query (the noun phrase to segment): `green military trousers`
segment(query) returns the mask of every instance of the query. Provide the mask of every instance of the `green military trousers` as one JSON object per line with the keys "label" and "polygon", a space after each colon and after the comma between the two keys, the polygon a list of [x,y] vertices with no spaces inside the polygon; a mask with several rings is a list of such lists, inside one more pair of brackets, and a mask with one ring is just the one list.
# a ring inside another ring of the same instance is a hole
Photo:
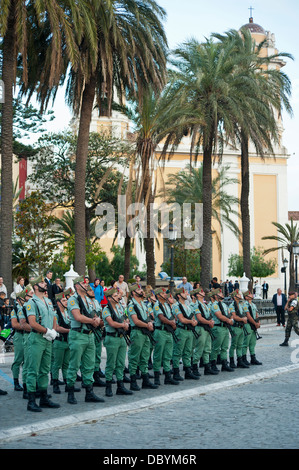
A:
{"label": "green military trousers", "polygon": [[32,393],[36,392],[37,385],[40,391],[47,390],[48,384],[48,379],[51,367],[51,361],[52,343],[44,338],[42,334],[38,333],[31,332],[28,337],[28,355],[29,357],[28,362],[27,377],[26,381],[27,389],[28,393]]}
{"label": "green military trousers", "polygon": [[95,336],[94,338],[95,342],[95,363],[94,372],[99,372],[100,368],[101,361],[102,349],[103,341],[98,341]]}
{"label": "green military trousers", "polygon": [[22,376],[23,384],[27,384],[27,377],[29,358],[29,354],[28,352],[29,348],[28,341],[29,333],[24,332],[23,337],[23,341],[24,359],[23,365]]}
{"label": "green military trousers", "polygon": [[193,352],[193,364],[198,364],[198,363],[202,357],[203,361],[203,364],[208,364],[210,361],[210,356],[212,347],[212,343],[210,335],[203,327],[196,327],[196,331],[200,333],[200,337],[196,340],[195,336],[193,344],[194,347]]}
{"label": "green military trousers", "polygon": [[299,335],[298,318],[297,313],[288,312],[287,325],[286,324],[285,335],[285,339],[288,340],[291,335],[291,332],[292,328],[293,328],[296,334]]}
{"label": "green military trousers", "polygon": [[245,327],[247,327],[247,330],[249,334],[245,338],[245,334],[244,337],[243,346],[242,350],[242,354],[243,356],[247,354],[247,350],[249,349],[250,355],[255,355],[256,337],[255,331],[252,330],[250,326],[246,324]]}
{"label": "green military trousers", "polygon": [[224,326],[214,326],[213,331],[215,338],[212,344],[212,349],[210,358],[212,362],[213,361],[217,360],[218,354],[220,357],[221,361],[226,360],[227,360],[227,354],[229,347],[229,333],[228,329]]}
{"label": "green military trousers", "polygon": [[114,370],[118,382],[123,380],[125,365],[127,347],[125,339],[122,337],[114,336],[110,336],[106,334],[104,341],[104,345],[106,349],[107,358],[106,361],[105,375],[106,381],[112,381]]}
{"label": "green military trousers", "polygon": [[242,350],[244,338],[244,335],[243,328],[236,327],[232,327],[235,334],[231,341],[231,345],[229,351],[229,356],[230,358],[234,358],[234,353],[236,350],[237,358],[242,356]]}
{"label": "green military trousers", "polygon": [[78,331],[70,330],[68,337],[68,341],[70,353],[69,364],[67,372],[67,385],[72,388],[75,384],[78,370],[81,369],[82,380],[85,385],[92,385],[94,381],[93,376],[94,372],[95,354],[95,348],[94,335],[91,331],[89,335]]}
{"label": "green military trousers", "polygon": [[182,358],[183,363],[184,367],[191,367],[191,360],[193,341],[193,334],[191,330],[183,329],[178,327],[176,330],[177,337],[180,341],[174,343],[173,350],[173,368],[179,368],[180,359]]}
{"label": "green military trousers", "polygon": [[52,372],[52,376],[53,380],[59,380],[59,371],[61,368],[63,379],[66,380],[67,378],[67,372],[69,364],[70,356],[70,351],[68,341],[55,339],[53,346],[53,355]]}
{"label": "green military trousers", "polygon": [[11,367],[12,374],[14,379],[19,379],[20,368],[24,361],[24,352],[23,337],[23,333],[20,332],[16,330],[13,337],[14,353],[14,360]]}
{"label": "green military trousers", "polygon": [[172,358],[174,341],[171,333],[164,330],[155,329],[154,336],[156,343],[154,348],[153,359],[153,368],[154,372],[159,372],[162,365],[165,372],[169,372],[171,369],[170,362]]}
{"label": "green military trousers", "polygon": [[148,374],[148,363],[151,351],[150,350],[150,341],[149,337],[140,330],[132,329],[130,336],[131,343],[128,352],[128,359],[129,371],[130,375],[135,375],[138,365],[142,374]]}

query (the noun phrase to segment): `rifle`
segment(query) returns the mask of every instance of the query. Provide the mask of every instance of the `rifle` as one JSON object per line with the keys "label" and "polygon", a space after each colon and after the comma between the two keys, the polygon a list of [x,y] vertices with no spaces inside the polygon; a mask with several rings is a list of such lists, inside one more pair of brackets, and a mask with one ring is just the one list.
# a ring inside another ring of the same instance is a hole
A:
{"label": "rifle", "polygon": [[[257,341],[258,340],[263,338],[259,335],[259,334],[257,330],[257,327],[255,325],[250,322],[249,322],[251,328],[255,333]],[[250,304],[251,303],[248,303],[249,313],[252,318],[254,321],[255,323],[255,320],[252,313],[252,308]]]}
{"label": "rifle", "polygon": [[[58,317],[58,322],[61,327],[66,329],[70,329],[70,325],[65,323],[62,313],[56,302],[55,309],[56,310]],[[68,333],[59,333],[64,337],[65,341],[67,341],[67,339]]]}
{"label": "rifle", "polygon": [[[232,338],[235,336],[235,333],[232,328],[231,325],[225,322],[225,325],[229,331],[230,334]],[[223,306],[221,301],[219,301],[218,304],[220,308],[221,313],[225,316],[226,316],[224,311]],[[230,314],[231,315],[227,318],[231,318],[232,315]]]}
{"label": "rifle", "polygon": [[[93,318],[93,316],[88,312],[82,299],[81,296],[77,295],[78,299],[78,301],[81,313],[88,318]],[[88,329],[92,331],[94,334],[97,341],[100,342],[102,338],[102,337],[98,330],[92,325],[87,323],[86,325]]]}
{"label": "rifle", "polygon": [[[118,323],[122,323],[123,321],[122,319],[118,318],[112,306],[108,297],[107,298],[107,305],[111,314],[111,316],[112,320]],[[118,328],[118,332],[123,336],[128,346],[131,344],[130,338],[129,337],[126,331],[122,328]]]}
{"label": "rifle", "polygon": [[[212,341],[216,338],[215,337],[214,333],[209,325],[202,323],[201,322],[201,326],[202,326],[204,330],[208,332],[210,336]],[[212,316],[210,315],[207,319],[206,317],[203,310],[202,306],[199,301],[198,304],[198,306],[201,313],[204,318],[209,321],[210,320],[212,320]]]}
{"label": "rifle", "polygon": [[[175,331],[171,325],[163,322],[164,330],[171,333],[173,337],[173,341],[174,339],[175,343],[177,343],[181,340],[176,336]],[[167,318],[167,316],[163,305],[159,302],[159,304],[160,310],[161,310],[164,317]],[[174,320],[175,319],[173,315],[171,315],[172,319],[171,317],[170,320]]]}
{"label": "rifle", "polygon": [[[148,336],[153,346],[155,346],[156,342],[153,336],[152,332],[151,332],[145,327],[135,327],[142,331],[142,333]],[[145,321],[142,317],[139,310],[138,306],[134,303],[132,301],[134,309],[137,315],[137,318],[141,321],[145,323],[149,323],[149,321]]]}
{"label": "rifle", "polygon": [[[234,304],[235,310],[238,316],[242,318],[246,316],[242,314],[241,314],[237,303],[234,299]],[[247,328],[244,328],[244,324],[241,322],[239,322],[235,320],[236,322],[240,324],[242,323],[242,326],[241,326],[244,331],[244,334],[246,338],[250,333],[245,329]]]}
{"label": "rifle", "polygon": [[[185,324],[187,325],[187,329],[192,331],[192,332],[196,339],[198,339],[200,336],[201,335],[197,333],[194,326],[190,324]],[[178,301],[179,307],[180,309],[185,319],[190,319],[187,315],[184,309],[182,304],[179,302]]]}

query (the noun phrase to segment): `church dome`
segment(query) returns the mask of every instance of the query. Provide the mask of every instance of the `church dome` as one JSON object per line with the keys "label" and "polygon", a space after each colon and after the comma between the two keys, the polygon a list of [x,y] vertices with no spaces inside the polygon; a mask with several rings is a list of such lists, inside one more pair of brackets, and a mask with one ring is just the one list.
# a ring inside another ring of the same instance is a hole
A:
{"label": "church dome", "polygon": [[263,27],[253,22],[253,18],[250,18],[248,23],[242,26],[241,29],[244,28],[249,29],[252,34],[262,34],[266,36],[266,32]]}

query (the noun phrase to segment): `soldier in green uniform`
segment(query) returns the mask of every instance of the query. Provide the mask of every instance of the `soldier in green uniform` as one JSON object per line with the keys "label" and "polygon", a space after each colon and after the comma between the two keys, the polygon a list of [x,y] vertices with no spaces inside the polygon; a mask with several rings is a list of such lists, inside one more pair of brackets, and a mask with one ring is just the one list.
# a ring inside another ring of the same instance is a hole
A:
{"label": "soldier in green uniform", "polygon": [[234,321],[232,327],[234,332],[234,336],[231,341],[231,345],[229,350],[230,364],[232,368],[236,367],[234,360],[234,355],[236,350],[237,360],[237,367],[244,368],[249,368],[248,364],[245,364],[242,358],[242,350],[244,339],[244,326],[247,322],[247,317],[245,313],[241,304],[242,297],[239,291],[235,289],[231,294],[233,301],[229,306],[229,314],[231,314]]}
{"label": "soldier in green uniform", "polygon": [[94,313],[94,307],[91,301],[87,295],[87,285],[84,281],[84,277],[80,277],[73,280],[76,293],[68,299],[67,308],[71,322],[71,328],[68,336],[68,340],[70,352],[69,367],[68,365],[67,376],[68,403],[73,404],[77,403],[74,393],[74,388],[79,367],[82,375],[82,380],[85,390],[85,402],[104,402],[104,399],[94,394],[93,389],[93,380],[95,357],[95,348],[94,331],[100,324],[100,320]]}
{"label": "soldier in green uniform", "polygon": [[136,381],[136,372],[138,365],[140,369],[142,380],[142,388],[148,388],[155,389],[159,387],[149,380],[148,368],[148,364],[151,351],[150,348],[151,340],[154,341],[153,338],[154,326],[148,310],[144,302],[144,294],[142,289],[137,285],[139,284],[129,285],[129,298],[130,300],[127,309],[131,330],[130,336],[131,342],[128,353],[129,367],[130,377],[131,381],[130,390],[139,391],[140,389]]}
{"label": "soldier in green uniform", "polygon": [[227,360],[228,355],[229,343],[230,338],[229,335],[229,330],[227,326],[233,326],[234,320],[230,316],[229,310],[226,304],[223,302],[224,296],[220,288],[211,291],[211,296],[214,300],[210,308],[211,315],[214,321],[214,328],[215,340],[213,341],[211,354],[210,358],[211,358],[212,369],[215,370],[217,369],[216,363],[218,355],[220,356],[220,360],[222,365],[221,371],[233,372],[234,368],[230,367]]}
{"label": "soldier in green uniform", "polygon": [[299,335],[298,318],[297,313],[298,315],[299,306],[297,298],[298,296],[297,292],[289,292],[288,297],[287,303],[286,304],[285,309],[288,315],[287,324],[285,330],[285,338],[284,342],[279,345],[282,346],[288,346],[288,342],[290,337],[292,328],[293,328],[296,334]]}
{"label": "soldier in green uniform", "polygon": [[[56,310],[57,316],[57,326],[56,328],[59,335],[54,341],[53,346],[52,379],[53,377],[53,393],[57,394],[61,393],[59,386],[59,371],[61,370],[65,385],[67,382],[67,371],[69,363],[70,353],[68,342],[68,336],[71,326],[70,317],[67,310],[67,296],[70,294],[71,290],[69,289],[61,293],[55,295]],[[67,384],[65,390],[67,392]],[[76,391],[80,391],[80,389],[76,389]]]}
{"label": "soldier in green uniform", "polygon": [[127,344],[125,338],[129,329],[129,325],[127,320],[125,320],[124,316],[117,307],[119,300],[118,289],[112,288],[104,292],[107,299],[108,303],[104,308],[102,312],[102,316],[104,323],[106,333],[104,341],[107,356],[105,372],[106,382],[106,397],[113,397],[112,386],[113,373],[115,372],[117,383],[117,389],[116,394],[123,395],[130,395],[134,392],[125,388],[123,381],[127,348]]}
{"label": "soldier in green uniform", "polygon": [[195,344],[193,351],[193,371],[196,365],[198,367],[199,360],[202,358],[204,369],[204,375],[217,375],[219,372],[212,370],[210,360],[210,356],[212,348],[212,329],[214,326],[214,322],[210,315],[209,309],[204,300],[206,294],[203,289],[198,288],[190,292],[190,295],[197,309],[196,313],[196,317],[199,324],[198,329],[200,336],[198,340]]}
{"label": "soldier in green uniform", "polygon": [[186,303],[188,293],[182,288],[173,290],[174,291],[177,302],[173,305],[172,310],[177,322],[177,330],[176,334],[179,341],[174,343],[173,352],[173,376],[174,380],[179,381],[183,380],[179,373],[179,367],[180,359],[182,359],[185,372],[185,379],[199,380],[199,377],[194,375],[191,368],[191,360],[193,340],[193,333],[192,329],[196,328],[198,321],[194,318],[194,314],[191,308]]}
{"label": "soldier in green uniform", "polygon": [[11,312],[11,324],[14,331],[13,343],[14,345],[14,360],[11,367],[14,383],[14,391],[23,391],[23,387],[20,385],[19,381],[20,369],[23,364],[24,360],[24,355],[23,336],[24,332],[20,322],[19,314],[22,307],[23,302],[20,297],[17,297],[15,305]]}
{"label": "soldier in green uniform", "polygon": [[28,362],[29,358],[28,353],[28,336],[31,331],[31,328],[29,324],[26,311],[26,307],[27,303],[32,297],[34,293],[32,286],[30,284],[25,287],[25,289],[17,294],[17,298],[21,303],[21,309],[19,310],[19,314],[20,324],[22,328],[23,332],[23,344],[24,358],[22,374],[23,384],[23,399],[28,400],[27,385],[26,386],[27,378]]}
{"label": "soldier in green uniform", "polygon": [[[60,405],[52,402],[47,393],[48,381],[51,365],[52,342],[58,334],[56,331],[56,318],[52,302],[44,295],[47,290],[46,283],[41,275],[40,277],[32,281],[34,293],[33,297],[27,302],[26,309],[27,318],[32,329],[28,337],[29,359],[28,363],[27,378],[28,401],[27,410],[35,412],[41,412],[43,407],[52,408],[59,408]],[[35,395],[37,384],[40,391],[40,402],[38,407],[35,401]]]}
{"label": "soldier in green uniform", "polygon": [[164,384],[169,385],[178,385],[180,382],[172,378],[171,373],[171,367],[170,362],[172,358],[174,341],[179,341],[175,335],[176,327],[176,322],[171,309],[171,295],[161,288],[157,288],[154,292],[153,298],[156,297],[156,301],[152,307],[155,320],[155,328],[154,337],[156,342],[153,355],[153,366],[155,381],[155,385],[160,385],[160,370],[162,365],[165,375]]}
{"label": "soldier in green uniform", "polygon": [[252,301],[254,296],[250,291],[246,291],[243,295],[245,301],[243,305],[243,309],[247,316],[248,323],[244,326],[248,328],[249,336],[244,337],[243,350],[243,362],[248,363],[246,356],[248,348],[251,358],[250,365],[262,365],[262,363],[256,359],[255,349],[256,345],[257,337],[256,332],[259,327],[260,329],[260,322],[258,317],[258,313],[256,305]]}

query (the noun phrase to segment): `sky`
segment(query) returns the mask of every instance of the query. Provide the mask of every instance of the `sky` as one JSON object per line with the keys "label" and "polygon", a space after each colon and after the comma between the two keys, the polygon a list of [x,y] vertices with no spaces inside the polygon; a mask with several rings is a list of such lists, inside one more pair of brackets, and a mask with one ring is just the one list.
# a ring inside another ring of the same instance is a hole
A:
{"label": "sky", "polygon": [[[299,0],[235,0],[157,0],[158,4],[166,10],[167,16],[165,23],[165,29],[170,49],[174,49],[178,45],[192,37],[202,41],[213,33],[224,33],[230,29],[238,29],[243,25],[249,22],[250,12],[249,8],[253,6],[253,22],[262,26],[265,30],[275,34],[277,49],[281,52],[287,52],[293,55],[294,61],[289,60],[283,69],[292,81],[292,92],[291,103],[293,110],[293,116],[291,117],[283,113],[283,123],[285,130],[283,138],[283,143],[287,150],[289,156],[288,165],[288,210],[292,211],[299,210],[299,198],[296,191],[299,186],[299,145],[296,140],[299,132],[299,69],[298,65],[299,53],[299,33],[298,29],[299,15]],[[48,131],[62,130],[67,127],[71,116],[70,110],[62,105],[64,100],[63,89],[58,94],[53,109],[57,118],[48,125]]]}

